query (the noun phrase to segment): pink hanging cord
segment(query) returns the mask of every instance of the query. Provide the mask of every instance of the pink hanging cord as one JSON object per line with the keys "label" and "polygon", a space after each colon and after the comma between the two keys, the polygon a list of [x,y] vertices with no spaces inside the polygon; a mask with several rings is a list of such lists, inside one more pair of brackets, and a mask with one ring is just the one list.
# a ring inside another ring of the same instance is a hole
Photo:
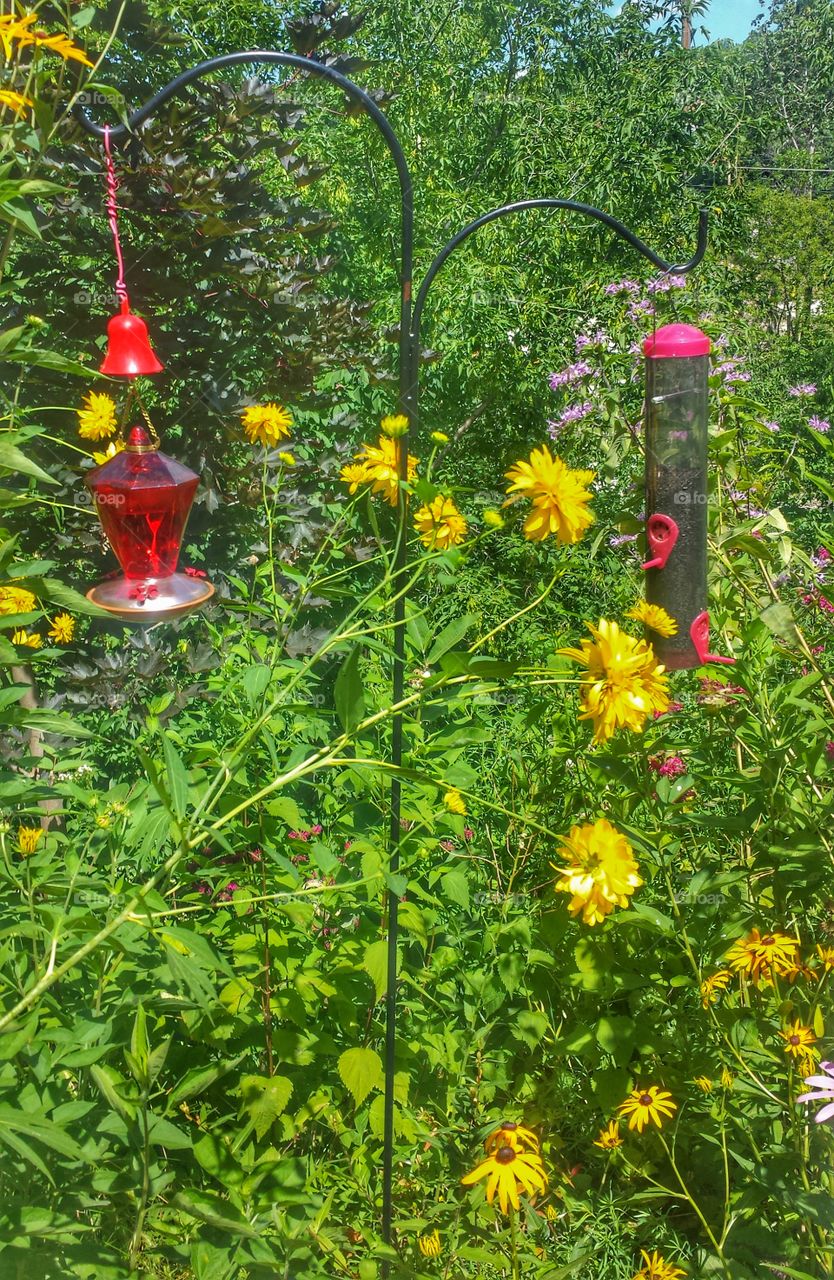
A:
{"label": "pink hanging cord", "polygon": [[109,126],[104,125],[104,146],[106,161],[106,182],[107,188],[106,205],[110,228],[112,233],[118,268],[118,273],[115,288],[123,313],[129,309],[128,293],[126,288],[124,263],[119,234],[117,196],[118,184],[111,152]]}

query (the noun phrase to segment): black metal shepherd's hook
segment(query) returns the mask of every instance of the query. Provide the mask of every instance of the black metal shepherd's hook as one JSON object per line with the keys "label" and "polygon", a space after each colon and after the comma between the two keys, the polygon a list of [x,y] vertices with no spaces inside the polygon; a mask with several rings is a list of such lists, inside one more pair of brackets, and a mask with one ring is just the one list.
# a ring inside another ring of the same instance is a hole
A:
{"label": "black metal shepherd's hook", "polygon": [[[567,199],[533,199],[507,204],[486,213],[458,231],[434,257],[412,304],[412,284],[414,228],[413,186],[404,151],[386,116],[368,93],[333,68],[292,53],[259,50],[232,53],[209,59],[183,72],[128,117],[127,123],[109,128],[111,143],[123,141],[170,99],[193,82],[217,70],[247,64],[282,65],[333,82],[364,110],[381,132],[396,166],[401,195],[399,374],[399,408],[409,421],[409,432],[416,426],[418,413],[420,329],[424,307],[430,287],[449,255],[480,227],[507,215],[533,209],[563,209],[601,221],[663,272],[690,273],[703,259],[707,244],[708,211],[700,210],[696,253],[686,264],[674,265],[655,253],[620,221],[600,209]],[[394,1078],[397,992],[398,898],[389,891],[386,1009],[382,1214],[382,1233],[385,1243],[391,1245],[393,1213]],[[402,766],[403,718],[399,710],[392,716],[389,870],[396,873],[399,866],[401,783],[397,771]],[[398,536],[394,559],[394,585],[403,581],[406,562],[407,471],[408,435],[397,439],[400,486]],[[393,706],[399,706],[404,696],[406,592],[398,589],[394,601],[394,654],[392,680]],[[104,140],[104,128],[91,120],[79,102],[72,113],[87,132]],[[388,1276],[388,1261],[383,1263],[383,1274]]]}

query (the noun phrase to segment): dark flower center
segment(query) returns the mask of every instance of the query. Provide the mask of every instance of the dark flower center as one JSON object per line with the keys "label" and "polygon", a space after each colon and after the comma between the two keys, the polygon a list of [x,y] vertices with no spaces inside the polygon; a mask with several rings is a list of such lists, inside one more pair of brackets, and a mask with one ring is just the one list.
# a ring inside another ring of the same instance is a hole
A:
{"label": "dark flower center", "polygon": [[512,1132],[516,1131],[518,1127],[517,1122],[512,1122],[504,1121],[501,1125],[501,1129],[505,1131]]}
{"label": "dark flower center", "polygon": [[773,946],[775,943],[775,938],[772,936],[768,936],[762,939],[762,944],[766,946]]}
{"label": "dark flower center", "polygon": [[500,1148],[496,1154],[496,1161],[502,1164],[510,1164],[516,1157],[516,1153],[512,1147],[506,1146]]}
{"label": "dark flower center", "polygon": [[789,1043],[793,1046],[799,1045],[801,1041],[801,1037],[797,1034],[793,1034],[790,1038]]}
{"label": "dark flower center", "polygon": [[639,1099],[639,1104],[642,1106],[647,1107],[652,1104],[652,1096],[648,1093],[643,1093]]}

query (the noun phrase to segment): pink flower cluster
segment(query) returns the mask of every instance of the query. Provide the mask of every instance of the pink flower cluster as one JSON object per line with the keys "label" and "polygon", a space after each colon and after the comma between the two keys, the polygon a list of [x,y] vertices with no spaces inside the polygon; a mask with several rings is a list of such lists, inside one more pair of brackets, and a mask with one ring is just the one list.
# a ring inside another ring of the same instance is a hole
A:
{"label": "pink flower cluster", "polygon": [[687,767],[683,759],[679,756],[664,757],[651,757],[648,762],[651,769],[660,777],[675,778],[687,773]]}

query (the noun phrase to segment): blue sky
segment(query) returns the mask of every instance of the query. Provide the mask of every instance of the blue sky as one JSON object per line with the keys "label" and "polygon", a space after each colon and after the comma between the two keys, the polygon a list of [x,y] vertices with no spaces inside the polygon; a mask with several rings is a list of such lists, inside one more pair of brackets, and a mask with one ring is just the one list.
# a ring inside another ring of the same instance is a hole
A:
{"label": "blue sky", "polygon": [[730,38],[739,41],[743,40],[749,32],[754,18],[768,7],[763,0],[713,0],[708,13],[702,21],[709,31],[711,39]]}

